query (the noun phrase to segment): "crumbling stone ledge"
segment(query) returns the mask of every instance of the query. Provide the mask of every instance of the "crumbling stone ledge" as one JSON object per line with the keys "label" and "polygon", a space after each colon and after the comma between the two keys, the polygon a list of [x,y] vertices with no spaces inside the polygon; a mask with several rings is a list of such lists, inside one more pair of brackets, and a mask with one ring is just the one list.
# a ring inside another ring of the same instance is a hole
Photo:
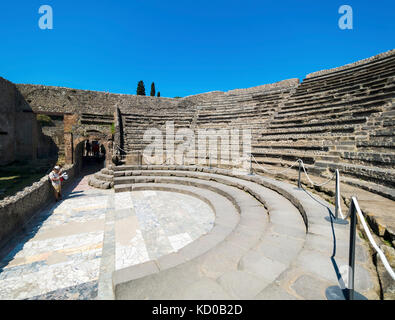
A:
{"label": "crumbling stone ledge", "polygon": [[[18,230],[22,229],[25,224],[33,217],[36,212],[45,206],[45,205],[54,200],[54,194],[47,174],[38,181],[18,192],[13,196],[7,197],[0,202],[0,248],[2,248],[12,237]],[[70,178],[64,184],[68,184],[72,181],[75,175],[75,165],[65,166],[64,168]]]}

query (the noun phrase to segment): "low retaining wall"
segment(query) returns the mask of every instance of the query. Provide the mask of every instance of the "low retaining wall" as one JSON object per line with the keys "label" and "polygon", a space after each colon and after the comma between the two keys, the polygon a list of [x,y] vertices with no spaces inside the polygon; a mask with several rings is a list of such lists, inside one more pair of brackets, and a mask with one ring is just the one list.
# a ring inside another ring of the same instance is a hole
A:
{"label": "low retaining wall", "polygon": [[[18,230],[19,230],[41,209],[47,204],[52,201],[54,201],[54,195],[52,187],[49,181],[48,175],[46,175],[37,182],[33,183],[33,185],[25,188],[17,193],[13,196],[0,201],[0,249],[4,246]],[[65,185],[70,183],[76,174],[74,165],[63,168],[68,174],[69,178],[66,182]]]}

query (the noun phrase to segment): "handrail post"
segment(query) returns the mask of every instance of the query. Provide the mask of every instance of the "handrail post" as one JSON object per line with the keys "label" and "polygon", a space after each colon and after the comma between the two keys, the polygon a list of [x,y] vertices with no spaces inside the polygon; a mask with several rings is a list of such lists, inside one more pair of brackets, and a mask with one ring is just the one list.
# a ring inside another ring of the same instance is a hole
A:
{"label": "handrail post", "polygon": [[249,175],[253,175],[252,160],[252,155],[253,154],[249,153],[249,159],[250,163],[249,168]]}
{"label": "handrail post", "polygon": [[349,261],[348,278],[348,282],[347,299],[349,300],[353,300],[354,298],[354,281],[355,259],[355,250],[356,228],[356,224],[357,220],[356,215],[356,210],[354,202],[354,198],[352,198],[350,205],[350,231],[349,254]]}
{"label": "handrail post", "polygon": [[340,170],[336,169],[336,182],[335,189],[336,187],[335,196],[335,218],[337,221],[338,217],[340,204],[340,186],[339,171]]}
{"label": "handrail post", "polygon": [[298,177],[298,187],[300,190],[301,186],[301,161],[302,160],[298,159],[299,164]]}

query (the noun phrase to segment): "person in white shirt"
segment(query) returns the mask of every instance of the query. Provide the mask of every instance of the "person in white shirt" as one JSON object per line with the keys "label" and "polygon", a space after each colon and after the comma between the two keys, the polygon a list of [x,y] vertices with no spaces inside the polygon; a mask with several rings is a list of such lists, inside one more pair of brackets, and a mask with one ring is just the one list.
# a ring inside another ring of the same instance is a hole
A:
{"label": "person in white shirt", "polygon": [[49,175],[50,181],[51,179],[51,183],[54,189],[55,196],[56,202],[62,199],[61,190],[61,169],[59,166],[55,166],[53,170]]}

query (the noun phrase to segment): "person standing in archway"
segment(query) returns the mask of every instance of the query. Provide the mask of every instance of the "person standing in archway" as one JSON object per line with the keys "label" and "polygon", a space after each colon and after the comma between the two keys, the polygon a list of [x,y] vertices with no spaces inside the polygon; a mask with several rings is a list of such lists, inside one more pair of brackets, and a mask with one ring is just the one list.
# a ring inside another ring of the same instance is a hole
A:
{"label": "person standing in archway", "polygon": [[97,158],[99,157],[99,145],[97,141],[93,141],[92,144],[92,146],[93,156]]}
{"label": "person standing in archway", "polygon": [[89,156],[91,151],[91,145],[89,141],[90,140],[87,140],[85,145],[86,155],[87,156]]}
{"label": "person standing in archway", "polygon": [[103,144],[102,145],[101,143],[100,148],[101,157],[105,157],[106,152],[105,148]]}

